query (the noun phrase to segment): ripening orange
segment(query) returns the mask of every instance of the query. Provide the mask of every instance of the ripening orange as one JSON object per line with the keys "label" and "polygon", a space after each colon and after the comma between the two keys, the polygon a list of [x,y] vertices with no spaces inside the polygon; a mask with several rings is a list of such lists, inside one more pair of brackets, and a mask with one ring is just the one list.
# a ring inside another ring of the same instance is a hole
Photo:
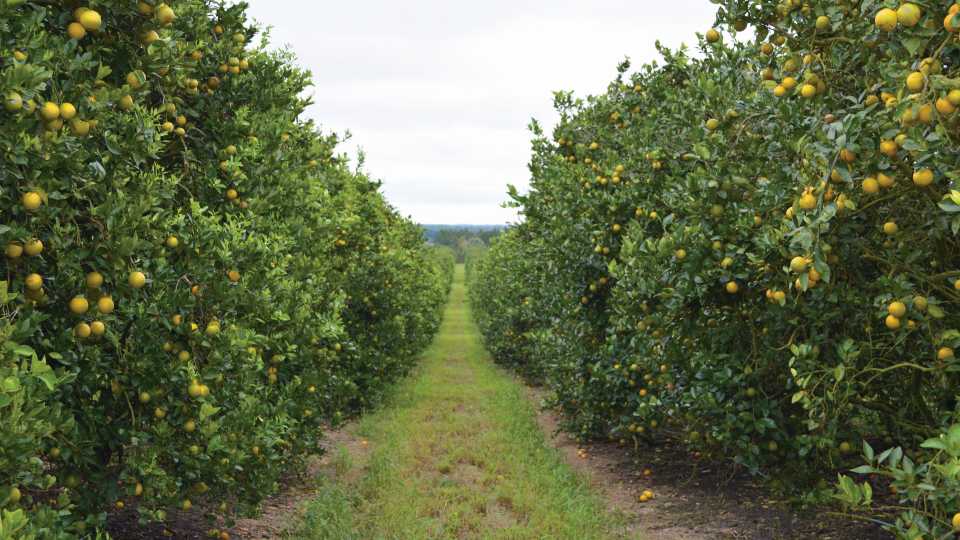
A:
{"label": "ripening orange", "polygon": [[38,209],[42,203],[42,198],[39,193],[31,191],[26,193],[22,196],[22,204],[25,209],[29,211],[33,211]]}
{"label": "ripening orange", "polygon": [[77,296],[70,300],[69,304],[69,308],[72,313],[79,315],[81,315],[87,312],[89,308],[89,302],[85,297],[81,296]]}
{"label": "ripening orange", "polygon": [[102,314],[109,314],[113,312],[115,308],[115,304],[111,296],[102,296],[97,302],[97,307],[98,311]]}
{"label": "ripening orange", "polygon": [[901,318],[905,315],[907,310],[906,306],[903,302],[897,301],[893,301],[888,306],[888,313],[894,317]]}
{"label": "ripening orange", "polygon": [[895,141],[891,140],[882,140],[880,144],[880,152],[885,155],[889,157],[895,157],[899,149],[899,145]]}
{"label": "ripening orange", "polygon": [[951,115],[955,112],[957,107],[947,98],[940,97],[936,100],[935,105],[937,111],[942,115],[947,116]]}
{"label": "ripening orange", "polygon": [[885,324],[889,329],[894,330],[901,328],[901,323],[900,319],[893,315],[888,315],[885,320]]}
{"label": "ripening orange", "polygon": [[140,289],[144,287],[146,283],[146,277],[143,273],[138,271],[134,271],[129,274],[128,278],[128,282],[130,286],[136,289]]}
{"label": "ripening orange", "polygon": [[928,168],[924,168],[918,170],[914,172],[913,177],[913,182],[918,186],[923,187],[928,186],[933,183],[934,176],[933,171]]}
{"label": "ripening orange", "polygon": [[896,28],[898,21],[898,16],[896,11],[888,8],[885,8],[878,11],[875,17],[875,24],[880,31],[891,32]]}

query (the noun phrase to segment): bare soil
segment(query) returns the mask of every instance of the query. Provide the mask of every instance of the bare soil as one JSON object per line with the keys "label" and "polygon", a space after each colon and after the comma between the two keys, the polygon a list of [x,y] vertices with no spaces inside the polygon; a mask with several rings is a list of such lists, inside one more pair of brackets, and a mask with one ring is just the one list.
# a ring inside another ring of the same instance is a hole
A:
{"label": "bare soil", "polygon": [[[626,537],[648,540],[711,540],[726,539],[749,540],[884,540],[894,538],[876,526],[829,515],[830,509],[802,512],[791,507],[787,502],[773,498],[769,491],[748,475],[735,473],[723,464],[701,462],[683,448],[664,446],[645,450],[640,462],[632,450],[612,442],[599,441],[582,444],[560,430],[559,413],[543,407],[545,390],[528,387],[528,395],[538,412],[537,420],[548,439],[562,454],[568,464],[586,478],[594,490],[605,498],[610,508],[624,517],[627,523]],[[638,502],[643,490],[652,490],[655,498],[646,502]],[[644,477],[645,468],[653,473]]]}

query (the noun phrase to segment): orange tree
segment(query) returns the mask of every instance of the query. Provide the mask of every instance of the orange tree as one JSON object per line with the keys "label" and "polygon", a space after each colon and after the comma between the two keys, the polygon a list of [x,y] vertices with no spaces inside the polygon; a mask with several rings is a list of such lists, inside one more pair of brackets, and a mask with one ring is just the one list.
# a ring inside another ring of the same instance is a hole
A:
{"label": "orange tree", "polygon": [[0,4],[0,91],[5,99],[0,132],[0,237],[6,265],[0,288],[0,538],[67,538],[101,527],[105,510],[135,503],[144,520],[163,520],[169,507],[187,509],[200,500],[223,515],[248,511],[276,488],[279,477],[317,449],[322,427],[375,404],[385,385],[405,373],[437,327],[452,268],[449,258],[425,246],[420,229],[393,210],[378,192],[379,183],[353,171],[333,151],[338,140],[302,119],[309,76],[286,55],[251,45],[258,31],[246,20],[245,6],[192,0],[163,3],[149,1],[35,2],[8,0]]}
{"label": "orange tree", "polygon": [[[719,0],[718,27],[702,35],[699,55],[661,49],[664,60],[632,72],[625,62],[605,94],[582,99],[560,92],[555,100],[561,121],[549,138],[536,125],[530,193],[513,196],[526,219],[495,245],[479,267],[473,296],[486,341],[510,364],[519,350],[555,391],[569,429],[582,437],[609,437],[640,445],[673,438],[705,456],[730,460],[785,487],[810,486],[830,471],[857,464],[856,450],[863,447],[877,488],[884,474],[893,478],[897,496],[880,502],[909,510],[886,526],[908,539],[946,534],[960,505],[942,467],[952,459],[940,437],[923,443],[956,420],[959,261],[957,257],[960,193],[952,190],[960,175],[960,6],[952,2],[834,1],[787,2]],[[869,507],[873,490],[849,478],[841,482],[840,498],[853,506]],[[904,445],[908,450],[873,455],[875,445]],[[931,460],[919,475],[913,464]],[[749,40],[732,39],[749,28]]]}

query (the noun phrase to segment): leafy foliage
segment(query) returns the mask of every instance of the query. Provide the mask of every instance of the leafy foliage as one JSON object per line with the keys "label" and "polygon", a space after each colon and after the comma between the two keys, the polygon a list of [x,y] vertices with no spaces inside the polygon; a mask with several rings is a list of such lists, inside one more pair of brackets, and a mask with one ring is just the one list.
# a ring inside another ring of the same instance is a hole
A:
{"label": "leafy foliage", "polygon": [[[478,267],[473,294],[478,321],[492,351],[504,363],[520,366],[551,385],[571,431],[581,437],[610,437],[635,445],[678,440],[703,456],[729,460],[786,488],[810,487],[831,470],[854,465],[853,451],[867,441],[904,445],[915,462],[936,458],[920,443],[957,420],[957,360],[953,353],[960,336],[957,183],[960,175],[960,44],[954,29],[960,7],[951,2],[825,1],[718,0],[717,24],[738,32],[751,29],[751,42],[728,39],[713,28],[701,38],[699,55],[659,48],[664,60],[633,71],[625,61],[605,94],[580,99],[561,91],[554,100],[561,121],[549,137],[535,123],[531,190],[526,196],[511,192],[526,220],[501,237]],[[933,535],[950,530],[949,516],[960,508],[939,489],[897,491],[901,503],[918,508],[886,526],[906,538],[922,512]]]}
{"label": "leafy foliage", "polygon": [[375,404],[387,384],[407,372],[436,329],[453,270],[451,257],[425,246],[421,230],[386,204],[376,182],[352,170],[333,151],[338,140],[302,118],[309,77],[288,56],[252,44],[258,31],[245,18],[246,5],[181,0],[170,6],[149,1],[98,0],[75,10],[56,2],[0,2],[0,90],[6,99],[0,127],[0,241],[5,248],[5,279],[0,286],[0,506],[0,538],[67,538],[97,529],[109,507],[135,503],[144,520],[163,520],[168,507],[188,508],[200,500],[224,514],[247,513],[276,488],[279,477],[317,449],[323,428]]}

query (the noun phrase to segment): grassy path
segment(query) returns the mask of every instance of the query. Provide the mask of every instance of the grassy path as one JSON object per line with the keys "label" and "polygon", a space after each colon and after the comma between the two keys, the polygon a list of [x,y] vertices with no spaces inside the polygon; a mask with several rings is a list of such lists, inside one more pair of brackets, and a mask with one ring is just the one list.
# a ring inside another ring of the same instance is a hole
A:
{"label": "grassy path", "polygon": [[387,407],[364,418],[353,430],[354,442],[343,446],[334,454],[336,477],[322,484],[316,499],[307,507],[303,523],[290,538],[383,539],[543,539],[610,539],[617,522],[603,509],[603,504],[563,462],[558,453],[549,446],[535,421],[535,413],[521,385],[493,365],[483,348],[466,301],[463,266],[459,265],[442,327],[433,345],[425,354],[419,372],[401,384]]}

